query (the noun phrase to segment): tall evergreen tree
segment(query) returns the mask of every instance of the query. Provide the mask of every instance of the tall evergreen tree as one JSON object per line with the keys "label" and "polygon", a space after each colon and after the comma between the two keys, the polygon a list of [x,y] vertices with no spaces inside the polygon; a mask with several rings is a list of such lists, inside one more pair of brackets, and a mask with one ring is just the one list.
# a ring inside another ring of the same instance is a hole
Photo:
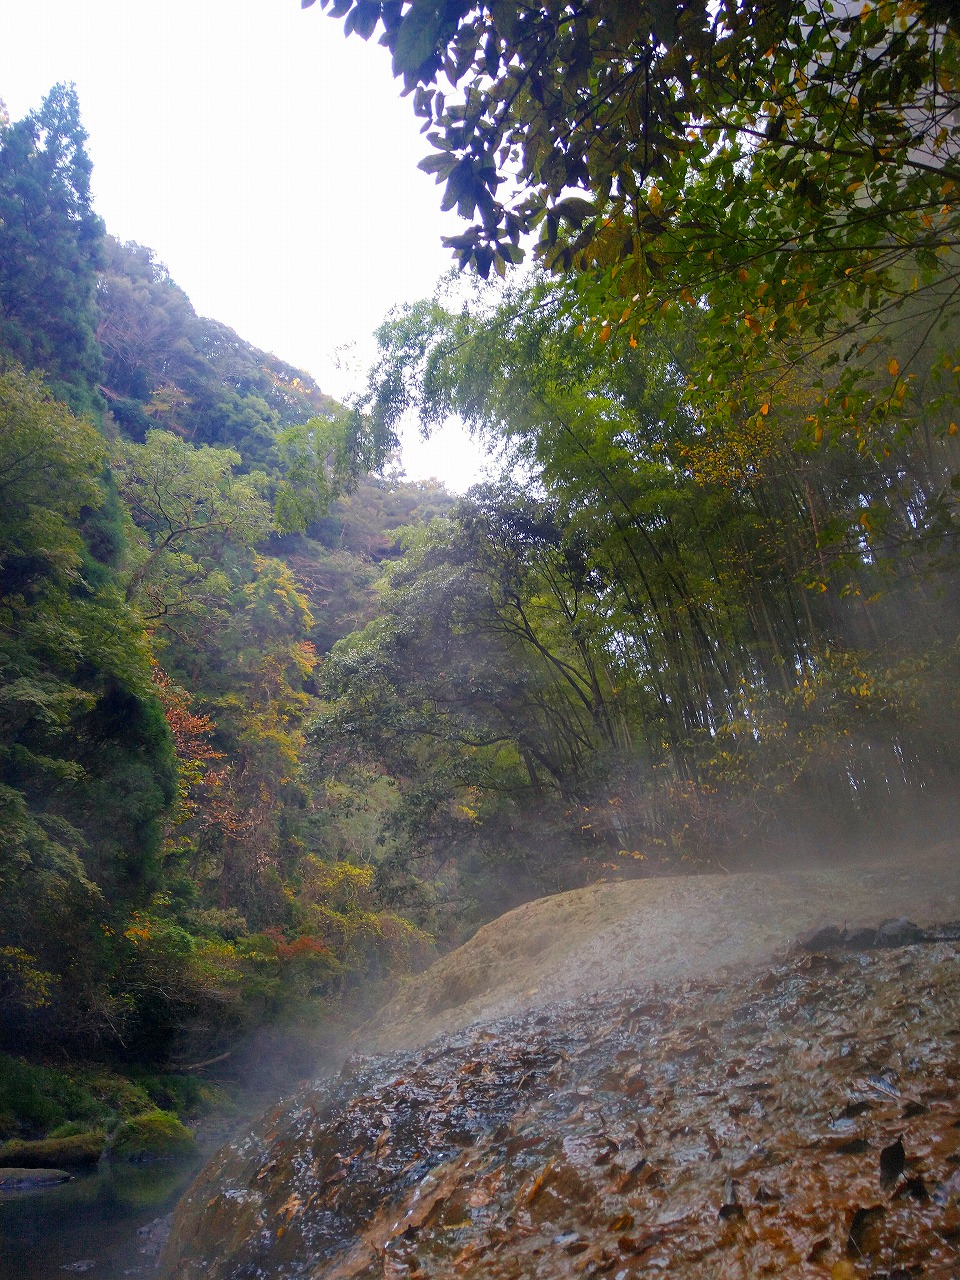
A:
{"label": "tall evergreen tree", "polygon": [[62,84],[52,88],[39,110],[0,130],[0,347],[28,368],[43,371],[54,394],[77,412],[99,411],[104,406],[99,390],[102,362],[95,334],[96,275],[101,263],[104,225],[92,208],[90,192],[91,163],[84,147],[86,135],[81,125],[76,87]]}

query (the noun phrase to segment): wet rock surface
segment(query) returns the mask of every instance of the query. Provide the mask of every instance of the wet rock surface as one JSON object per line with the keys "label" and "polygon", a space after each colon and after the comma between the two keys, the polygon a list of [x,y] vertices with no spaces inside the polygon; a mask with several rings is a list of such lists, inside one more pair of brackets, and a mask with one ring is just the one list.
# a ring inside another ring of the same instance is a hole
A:
{"label": "wet rock surface", "polygon": [[920,942],[960,940],[960,921],[950,922],[927,929],[922,928],[903,916],[881,922],[878,927],[862,926],[849,929],[832,925],[813,931],[799,939],[799,944],[803,949],[812,951],[840,949],[863,950],[874,948],[898,947]]}
{"label": "wet rock surface", "polygon": [[798,950],[737,980],[681,982],[646,991],[600,992],[542,1006],[442,1036],[422,1051],[348,1061],[339,1077],[274,1110],[209,1164],[180,1205],[162,1269],[167,1278],[226,1280],[469,1277],[502,1280],[600,1275],[741,1278],[765,1276],[953,1280],[960,1269],[960,945],[942,939],[825,951]]}

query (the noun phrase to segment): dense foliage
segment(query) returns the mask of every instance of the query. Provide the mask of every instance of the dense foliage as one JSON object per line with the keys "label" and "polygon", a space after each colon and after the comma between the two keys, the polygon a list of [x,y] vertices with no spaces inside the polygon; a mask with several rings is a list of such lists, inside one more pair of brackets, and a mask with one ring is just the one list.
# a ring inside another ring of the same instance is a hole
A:
{"label": "dense foliage", "polygon": [[[447,943],[521,898],[602,876],[688,865],[726,866],[777,846],[838,845],[911,821],[956,787],[958,390],[958,35],[952,10],[934,0],[870,0],[859,9],[812,0],[518,5],[342,0],[332,11],[364,38],[380,28],[434,150],[424,163],[471,226],[449,242],[461,264],[504,275],[533,246],[539,269],[485,286],[457,310],[438,298],[390,317],[362,412],[334,405],[308,376],[200,316],[149,249],[108,239],[92,211],[75,93],[61,86],[27,120],[0,128],[0,807],[0,979],[6,1008],[1,1045],[185,1064],[228,1056],[244,1031],[403,968],[432,934]],[[441,490],[381,475],[402,418],[431,426],[456,416],[504,451],[505,476],[453,504]]]}
{"label": "dense foliage", "polygon": [[469,494],[448,523],[412,540],[406,561],[389,575],[384,617],[337,647],[325,671],[329,704],[316,732],[320,775],[379,774],[391,787],[380,821],[397,869],[410,878],[508,861],[521,893],[620,865],[649,866],[668,856],[730,862],[776,840],[851,841],[952,791],[957,763],[948,728],[955,701],[958,623],[955,585],[959,349],[956,345],[960,35],[952,8],[935,2],[626,4],[613,0],[523,5],[344,2],[330,11],[364,39],[379,30],[433,151],[422,163],[471,227],[448,241],[460,264],[503,275],[531,249],[546,272],[482,292],[457,313],[438,299],[400,313],[384,326],[367,404],[380,435],[415,413],[427,429],[453,415],[505,449],[517,481]]}
{"label": "dense foliage", "polygon": [[150,660],[141,620],[125,601],[118,571],[101,539],[84,540],[82,515],[99,516],[109,499],[101,478],[107,448],[97,432],[48,395],[37,379],[12,370],[0,379],[0,480],[3,495],[0,540],[0,660],[3,680],[0,761],[3,855],[0,871],[3,945],[0,949],[0,972],[8,1013],[4,1025],[15,1035],[18,1019],[8,1012],[43,1009],[55,999],[63,1033],[104,1033],[112,1017],[98,987],[106,975],[97,960],[104,943],[100,928],[112,896],[137,904],[157,885],[164,816],[174,792],[174,765],[168,732],[151,684]]}
{"label": "dense foliage", "polygon": [[952,790],[957,772],[948,719],[954,714],[958,631],[954,475],[959,462],[955,436],[908,433],[893,423],[873,456],[846,439],[828,450],[805,440],[807,389],[796,380],[791,402],[762,415],[762,430],[719,432],[690,408],[683,396],[699,335],[663,321],[618,361],[579,339],[567,289],[542,281],[480,297],[474,307],[452,315],[435,302],[411,309],[384,326],[371,395],[372,410],[389,425],[413,406],[427,424],[455,414],[507,446],[520,471],[536,478],[474,489],[444,521],[410,538],[406,559],[389,570],[383,615],[335,648],[323,674],[330,703],[315,731],[323,769],[336,779],[373,772],[391,779],[392,802],[381,818],[396,868],[416,875],[454,863],[486,913],[498,895],[543,890],[616,868],[644,869],[685,858],[729,866],[754,849],[847,842],[884,829]]}
{"label": "dense foliage", "polygon": [[80,412],[102,406],[97,388],[102,354],[94,336],[92,301],[101,259],[104,228],[92,209],[89,184],[91,165],[84,149],[86,135],[80,123],[78,99],[74,87],[61,85],[52,90],[38,111],[11,125],[0,116],[0,350],[29,368],[45,372],[56,395]]}
{"label": "dense foliage", "polygon": [[[304,1018],[360,981],[401,969],[428,940],[377,893],[369,856],[342,859],[322,841],[313,795],[299,768],[321,653],[374,611],[376,562],[399,551],[396,528],[449,503],[439,489],[362,478],[384,452],[363,421],[325,396],[308,375],[247,344],[226,327],[201,318],[149,250],[108,239],[89,207],[88,168],[74,90],[58,86],[37,113],[0,131],[0,996],[4,1002],[0,1049],[134,1066],[227,1057],[239,1038],[265,1020]],[[44,1127],[42,1119],[3,1105],[0,1131]],[[6,1059],[1,1069],[19,1079],[25,1069]]]}
{"label": "dense foliage", "polygon": [[461,264],[501,271],[530,251],[577,292],[584,340],[606,344],[611,359],[637,347],[642,328],[668,313],[700,333],[685,389],[686,401],[718,428],[761,430],[770,405],[789,400],[795,373],[814,391],[807,404],[807,432],[814,439],[850,434],[867,448],[909,412],[925,429],[946,430],[957,415],[957,233],[960,216],[960,35],[954,6],[935,0],[883,0],[861,4],[803,0],[726,0],[721,4],[550,0],[532,7],[503,0],[485,4],[345,0],[330,11],[365,38],[380,29],[433,150],[421,165],[446,187],[442,204],[475,223],[448,241]]}

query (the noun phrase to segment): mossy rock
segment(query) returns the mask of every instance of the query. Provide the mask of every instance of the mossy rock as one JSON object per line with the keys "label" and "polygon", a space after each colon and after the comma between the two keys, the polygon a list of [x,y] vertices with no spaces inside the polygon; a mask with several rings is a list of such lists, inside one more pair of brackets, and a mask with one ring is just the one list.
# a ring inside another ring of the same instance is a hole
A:
{"label": "mossy rock", "polygon": [[138,1161],[154,1159],[186,1159],[195,1155],[198,1149],[193,1135],[173,1113],[155,1108],[123,1123],[117,1130],[111,1144],[111,1154],[117,1158]]}
{"label": "mossy rock", "polygon": [[10,1167],[60,1169],[96,1164],[103,1153],[105,1145],[105,1136],[102,1129],[64,1136],[47,1138],[34,1141],[12,1140],[0,1146],[0,1167]]}
{"label": "mossy rock", "polygon": [[153,1210],[155,1216],[164,1213],[192,1179],[195,1162],[186,1160],[155,1159],[151,1160],[113,1162],[107,1171],[107,1178],[97,1180],[118,1210]]}
{"label": "mossy rock", "polygon": [[61,1139],[84,1134],[90,1131],[90,1124],[85,1124],[81,1121],[68,1121],[51,1130],[46,1136],[49,1139]]}

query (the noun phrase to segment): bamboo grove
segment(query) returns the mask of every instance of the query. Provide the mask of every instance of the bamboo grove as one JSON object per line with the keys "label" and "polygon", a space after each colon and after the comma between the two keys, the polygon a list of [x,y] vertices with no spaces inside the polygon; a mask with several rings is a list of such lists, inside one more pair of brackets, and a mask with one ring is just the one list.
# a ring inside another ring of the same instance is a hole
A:
{"label": "bamboo grove", "polygon": [[[627,5],[614,0],[384,5],[358,0],[331,8],[350,34],[379,35],[423,125],[428,154],[421,164],[468,226],[447,241],[458,263],[505,284],[445,291],[385,323],[365,408],[382,433],[417,414],[425,430],[454,415],[499,448],[511,481],[469,494],[446,527],[418,537],[391,579],[385,618],[333,654],[333,723],[352,728],[330,757],[390,770],[402,799],[393,820],[419,831],[423,859],[448,860],[450,843],[488,862],[497,841],[513,850],[531,831],[517,816],[521,791],[539,814],[537,884],[685,858],[728,865],[745,857],[856,841],[953,795],[957,620],[954,579],[960,357],[956,243],[960,121],[957,19],[950,6],[916,0],[837,5],[819,0]],[[359,715],[358,682],[375,670],[384,694]],[[431,761],[433,788],[413,782],[419,756]],[[436,645],[436,665],[409,661]]]}
{"label": "bamboo grove", "polygon": [[406,560],[391,569],[383,616],[336,648],[324,674],[336,697],[322,736],[330,760],[389,770],[425,856],[448,860],[452,846],[496,861],[495,847],[545,885],[569,882],[602,865],[643,870],[681,859],[727,865],[758,854],[861,839],[950,794],[957,764],[949,727],[956,707],[955,475],[960,458],[956,435],[894,423],[864,451],[851,436],[828,445],[811,437],[807,421],[814,389],[794,376],[789,398],[736,429],[714,430],[685,398],[700,336],[666,318],[618,361],[583,337],[570,289],[546,278],[506,290],[488,288],[468,307],[446,311],[437,301],[410,309],[384,325],[369,406],[388,428],[413,408],[427,425],[455,413],[503,449],[514,478],[473,489],[446,521],[412,537]]}

